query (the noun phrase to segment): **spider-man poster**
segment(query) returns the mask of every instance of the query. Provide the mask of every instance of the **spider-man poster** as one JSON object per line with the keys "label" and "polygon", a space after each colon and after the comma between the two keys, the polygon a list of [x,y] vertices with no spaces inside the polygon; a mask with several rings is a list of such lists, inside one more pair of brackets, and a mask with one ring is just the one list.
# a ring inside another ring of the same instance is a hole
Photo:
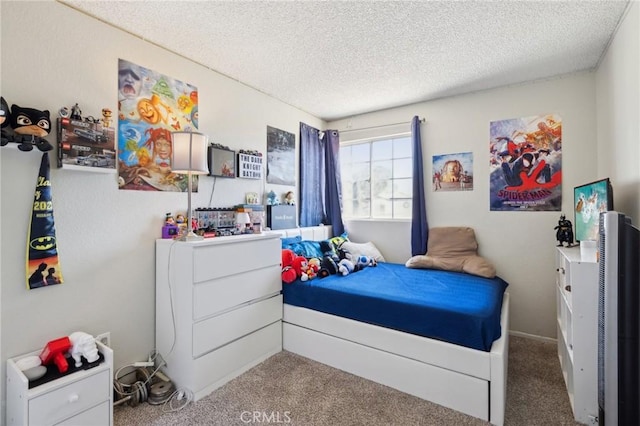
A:
{"label": "spider-man poster", "polygon": [[561,211],[562,153],[561,118],[555,114],[497,121],[490,122],[490,211]]}
{"label": "spider-man poster", "polygon": [[[196,87],[125,60],[120,59],[118,74],[118,169],[120,189],[168,191],[187,191],[187,175],[178,175],[171,172],[172,142],[171,135],[173,131],[196,131],[198,127],[198,93]],[[194,176],[193,190],[197,191],[197,177]]]}

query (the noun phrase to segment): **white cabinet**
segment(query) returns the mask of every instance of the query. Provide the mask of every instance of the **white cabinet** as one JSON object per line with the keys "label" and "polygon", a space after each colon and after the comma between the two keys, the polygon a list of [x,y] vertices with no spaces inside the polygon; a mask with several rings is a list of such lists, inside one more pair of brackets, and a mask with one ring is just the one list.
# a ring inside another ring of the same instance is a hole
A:
{"label": "white cabinet", "polygon": [[96,366],[85,370],[81,369],[42,384],[29,388],[29,381],[16,364],[18,360],[27,356],[39,355],[41,351],[37,351],[7,360],[7,411],[6,424],[11,425],[60,425],[107,426],[113,424],[113,395],[112,388],[113,366],[113,353],[111,349],[97,342],[98,349],[104,359]]}
{"label": "white cabinet", "polygon": [[571,404],[576,421],[586,424],[597,424],[598,409],[597,400],[597,367],[598,299],[598,262],[581,260],[579,247],[567,248],[559,247],[556,252],[557,334],[558,354]]}
{"label": "white cabinet", "polygon": [[276,353],[282,351],[281,241],[276,234],[250,234],[241,236],[219,237],[192,242],[156,240],[156,348],[167,363],[163,370],[175,384],[193,392],[195,401],[202,398],[223,384]]}

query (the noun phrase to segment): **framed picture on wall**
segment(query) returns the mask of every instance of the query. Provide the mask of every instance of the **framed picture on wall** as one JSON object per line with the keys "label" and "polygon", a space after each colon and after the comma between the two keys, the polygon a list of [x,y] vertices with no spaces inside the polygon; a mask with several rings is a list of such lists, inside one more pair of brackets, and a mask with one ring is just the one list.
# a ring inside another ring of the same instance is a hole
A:
{"label": "framed picture on wall", "polygon": [[253,179],[263,179],[263,157],[260,155],[254,155],[245,153],[241,151],[238,155],[238,172],[237,176],[240,178]]}
{"label": "framed picture on wall", "polygon": [[208,146],[208,156],[209,176],[235,178],[236,172],[236,156],[235,151],[220,148],[212,146]]}

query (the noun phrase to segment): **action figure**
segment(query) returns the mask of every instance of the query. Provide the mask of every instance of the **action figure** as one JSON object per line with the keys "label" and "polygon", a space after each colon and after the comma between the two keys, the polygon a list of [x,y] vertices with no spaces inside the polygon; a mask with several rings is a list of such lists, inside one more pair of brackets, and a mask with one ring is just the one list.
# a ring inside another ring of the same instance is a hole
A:
{"label": "action figure", "polygon": [[558,246],[564,246],[564,242],[567,242],[567,247],[571,247],[573,245],[574,237],[571,221],[567,220],[564,214],[561,214],[558,224],[554,229],[557,230],[556,234],[556,238],[559,242]]}

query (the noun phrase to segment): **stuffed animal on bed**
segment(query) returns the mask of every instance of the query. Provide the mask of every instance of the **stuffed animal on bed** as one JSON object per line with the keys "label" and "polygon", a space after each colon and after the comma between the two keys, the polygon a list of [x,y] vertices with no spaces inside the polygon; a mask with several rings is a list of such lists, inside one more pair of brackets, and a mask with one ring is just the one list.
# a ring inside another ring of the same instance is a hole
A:
{"label": "stuffed animal on bed", "polygon": [[338,266],[338,271],[342,276],[346,276],[350,274],[351,273],[356,271],[356,269],[354,265],[350,260],[346,259],[343,259],[339,261]]}
{"label": "stuffed animal on bed", "polygon": [[281,261],[282,267],[281,278],[284,283],[291,284],[297,279],[297,275],[295,270],[292,266],[294,260],[296,256],[292,250],[288,249],[283,249],[281,255]]}
{"label": "stuffed animal on bed", "polygon": [[324,278],[330,275],[333,275],[337,273],[338,269],[337,263],[333,259],[331,256],[324,256],[321,262],[320,271],[319,269],[318,275],[320,278]]}
{"label": "stuffed animal on bed", "polygon": [[296,274],[296,278],[301,278],[302,281],[308,281],[308,276],[306,272],[308,268],[307,260],[304,256],[296,255],[293,260],[291,266],[295,270]]}
{"label": "stuffed animal on bed", "polygon": [[352,260],[358,270],[362,269],[369,266],[373,267],[377,266],[377,262],[373,257],[362,255],[361,255],[356,258]]}

